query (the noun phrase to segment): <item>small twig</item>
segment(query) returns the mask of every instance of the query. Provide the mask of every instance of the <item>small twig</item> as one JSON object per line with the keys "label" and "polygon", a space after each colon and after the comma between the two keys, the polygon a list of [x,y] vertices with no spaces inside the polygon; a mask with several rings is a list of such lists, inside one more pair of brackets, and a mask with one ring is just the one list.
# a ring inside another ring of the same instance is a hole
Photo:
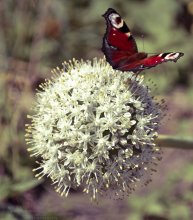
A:
{"label": "small twig", "polygon": [[159,135],[157,139],[156,138],[156,143],[159,147],[164,148],[169,148],[184,149],[193,150],[193,138],[182,138],[174,136],[163,135]]}

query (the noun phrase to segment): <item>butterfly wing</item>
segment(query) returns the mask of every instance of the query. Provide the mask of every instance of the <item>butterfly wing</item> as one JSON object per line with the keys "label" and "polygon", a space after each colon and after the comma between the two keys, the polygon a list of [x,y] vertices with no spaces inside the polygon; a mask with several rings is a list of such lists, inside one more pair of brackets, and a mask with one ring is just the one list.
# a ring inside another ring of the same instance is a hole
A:
{"label": "butterfly wing", "polygon": [[116,68],[121,65],[120,63],[125,62],[125,61],[129,56],[138,52],[137,46],[135,40],[132,35],[128,27],[121,17],[114,9],[110,8],[104,13],[106,14],[103,15],[106,21],[107,26],[105,36],[104,34],[102,50],[104,53],[108,62],[114,67],[112,68]]}
{"label": "butterfly wing", "polygon": [[103,41],[102,51],[104,52],[106,59],[114,69],[117,69],[123,71],[128,71],[139,72],[143,70],[151,68],[155,66],[164,62],[171,61],[176,62],[180,57],[184,55],[183,53],[179,52],[174,52],[157,54],[149,57],[147,53],[141,52],[139,54],[135,40],[132,35],[128,27],[124,21],[118,13],[114,9],[110,8],[103,15],[106,21],[107,25],[106,32],[104,36]]}
{"label": "butterfly wing", "polygon": [[[184,53],[180,52],[170,52],[168,53],[164,53],[158,54],[144,58],[140,59],[140,58],[141,57],[137,56],[136,60],[132,62],[126,62],[122,65],[120,65],[117,69],[124,71],[128,71],[139,72],[143,70],[151,68],[156,66],[159,64],[170,61],[176,62],[178,59],[184,55]],[[130,58],[128,56],[128,61],[129,61]],[[140,54],[139,52],[138,54]]]}
{"label": "butterfly wing", "polygon": [[116,48],[111,47],[113,46],[109,46],[108,42],[104,40],[105,48],[105,53],[106,59],[114,69],[117,69],[123,71],[130,71],[137,72],[140,65],[142,65],[141,63],[147,56],[147,54],[145,53],[135,53],[133,54],[127,51],[121,50],[119,50]]}

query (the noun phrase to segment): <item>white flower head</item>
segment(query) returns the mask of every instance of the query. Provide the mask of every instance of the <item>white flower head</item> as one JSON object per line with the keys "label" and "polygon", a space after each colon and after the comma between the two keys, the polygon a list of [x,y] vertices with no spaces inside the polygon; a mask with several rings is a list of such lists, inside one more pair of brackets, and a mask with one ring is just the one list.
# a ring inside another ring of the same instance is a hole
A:
{"label": "white flower head", "polygon": [[64,70],[57,69],[54,71],[57,75],[51,80],[41,86],[42,90],[37,93],[37,100],[34,109],[34,115],[30,116],[31,120],[31,124],[27,126],[27,131],[26,138],[31,155],[37,157],[38,161],[38,177],[49,176],[54,183],[58,192],[67,196],[70,188],[82,187],[84,192],[89,193],[93,199],[97,199],[99,195],[106,191],[113,190],[118,194],[122,191],[126,195],[131,191],[133,184],[141,178],[146,171],[148,166],[159,158],[159,153],[154,143],[154,139],[157,134],[159,120],[160,110],[150,94],[148,88],[144,85],[142,76],[136,76],[129,72],[123,72],[115,70],[102,59],[100,60],[94,59],[93,62],[88,61],[86,62],[74,60],[64,64]]}

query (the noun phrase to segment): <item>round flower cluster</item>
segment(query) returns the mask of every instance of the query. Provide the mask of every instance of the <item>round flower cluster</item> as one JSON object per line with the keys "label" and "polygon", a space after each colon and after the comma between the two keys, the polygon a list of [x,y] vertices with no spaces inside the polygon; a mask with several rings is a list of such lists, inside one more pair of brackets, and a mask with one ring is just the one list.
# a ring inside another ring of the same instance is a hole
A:
{"label": "round flower cluster", "polygon": [[139,180],[146,171],[148,166],[155,163],[159,156],[159,151],[153,142],[157,135],[158,124],[160,119],[159,107],[150,95],[149,90],[143,83],[143,77],[134,75],[128,72],[123,72],[115,70],[102,59],[100,60],[94,59],[93,62],[88,61],[86,62],[74,60],[64,64],[64,70],[54,69],[55,76],[50,80],[40,86],[42,90],[37,93],[37,101],[34,108],[34,115],[30,116],[31,124],[27,124],[27,131],[26,138],[31,156],[35,156],[38,160],[37,175],[40,178],[44,176],[50,177],[56,187],[58,192],[67,196],[70,188],[83,188],[83,191],[90,194],[93,199],[97,199],[98,195],[111,190],[115,191],[116,195],[123,191],[125,195],[131,192],[133,183]]}

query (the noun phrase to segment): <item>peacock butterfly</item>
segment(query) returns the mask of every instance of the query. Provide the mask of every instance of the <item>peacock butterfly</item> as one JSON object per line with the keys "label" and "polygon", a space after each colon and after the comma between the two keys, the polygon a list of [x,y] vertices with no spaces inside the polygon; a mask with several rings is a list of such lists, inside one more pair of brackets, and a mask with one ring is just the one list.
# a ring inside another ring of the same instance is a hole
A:
{"label": "peacock butterfly", "polygon": [[157,66],[157,65],[168,61],[172,61],[176,62],[180,57],[185,54],[181,52],[169,52],[157,54],[150,56],[144,52],[138,52],[137,46],[134,38],[131,33],[129,28],[119,14],[113,9],[109,8],[103,16],[105,18],[107,26],[105,36],[104,34],[102,49],[105,55],[106,59],[114,69],[117,69],[123,71],[130,71],[139,73],[143,70],[151,68]]}

